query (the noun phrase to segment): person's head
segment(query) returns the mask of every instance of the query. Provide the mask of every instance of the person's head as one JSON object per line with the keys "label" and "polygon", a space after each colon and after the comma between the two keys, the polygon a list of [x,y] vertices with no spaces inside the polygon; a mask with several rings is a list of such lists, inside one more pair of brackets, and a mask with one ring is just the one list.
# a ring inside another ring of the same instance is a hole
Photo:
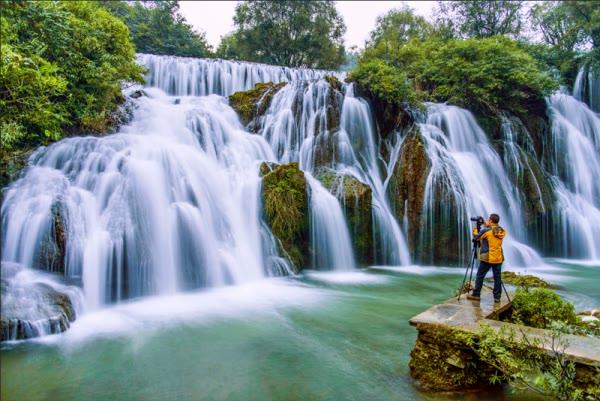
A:
{"label": "person's head", "polygon": [[489,217],[489,221],[492,223],[497,224],[499,223],[500,217],[498,214],[492,213]]}

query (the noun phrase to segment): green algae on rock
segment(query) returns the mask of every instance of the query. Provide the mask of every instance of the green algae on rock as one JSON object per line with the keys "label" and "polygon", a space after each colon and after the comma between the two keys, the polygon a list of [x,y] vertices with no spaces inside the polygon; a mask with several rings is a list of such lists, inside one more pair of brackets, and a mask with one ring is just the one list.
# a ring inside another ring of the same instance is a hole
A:
{"label": "green algae on rock", "polygon": [[262,194],[266,221],[280,245],[282,253],[286,254],[294,266],[296,272],[300,271],[305,265],[305,259],[308,254],[308,205],[307,184],[303,173],[299,168],[298,163],[290,163],[278,166],[263,176],[262,187]]}
{"label": "green algae on rock", "polygon": [[229,96],[230,106],[239,114],[240,118],[245,125],[249,124],[254,118],[263,115],[270,105],[273,95],[287,84],[286,82],[282,82],[275,84],[271,82],[265,83],[257,83],[253,89],[237,92]]}

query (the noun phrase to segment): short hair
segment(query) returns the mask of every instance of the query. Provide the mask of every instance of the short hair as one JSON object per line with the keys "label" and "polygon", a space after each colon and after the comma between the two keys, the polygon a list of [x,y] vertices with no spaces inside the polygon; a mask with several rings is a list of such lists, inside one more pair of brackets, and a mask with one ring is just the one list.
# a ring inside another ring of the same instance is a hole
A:
{"label": "short hair", "polygon": [[492,222],[496,224],[499,223],[500,217],[498,214],[493,213],[491,214],[490,214],[489,218]]}

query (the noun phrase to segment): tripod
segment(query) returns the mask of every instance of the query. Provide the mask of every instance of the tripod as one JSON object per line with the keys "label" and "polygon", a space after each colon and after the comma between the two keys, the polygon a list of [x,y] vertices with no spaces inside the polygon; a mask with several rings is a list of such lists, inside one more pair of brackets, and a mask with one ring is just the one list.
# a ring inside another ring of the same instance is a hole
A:
{"label": "tripod", "polygon": [[[475,240],[472,240],[473,245],[472,248],[472,252],[471,261],[465,272],[462,283],[459,289],[458,294],[457,301],[460,301],[460,298],[464,289],[465,283],[468,274],[469,276],[469,283],[472,283],[472,278],[474,266],[477,259],[477,249],[479,245],[479,242]],[[504,291],[509,302],[511,302],[511,300],[506,289],[503,282],[501,281],[502,288]]]}

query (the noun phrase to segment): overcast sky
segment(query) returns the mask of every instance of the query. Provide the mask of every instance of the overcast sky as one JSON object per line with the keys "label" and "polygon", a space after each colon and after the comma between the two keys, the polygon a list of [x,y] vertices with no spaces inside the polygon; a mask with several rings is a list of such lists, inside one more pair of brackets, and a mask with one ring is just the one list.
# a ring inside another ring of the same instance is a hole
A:
{"label": "overcast sky", "polygon": [[[418,14],[429,18],[437,1],[336,1],[336,6],[343,18],[347,27],[345,42],[347,48],[354,45],[362,47],[370,31],[374,28],[377,17],[394,8],[398,8],[404,3],[408,4]],[[222,36],[233,30],[233,18],[236,1],[180,1],[180,11],[187,21],[200,31],[205,31],[208,42],[216,49]]]}

